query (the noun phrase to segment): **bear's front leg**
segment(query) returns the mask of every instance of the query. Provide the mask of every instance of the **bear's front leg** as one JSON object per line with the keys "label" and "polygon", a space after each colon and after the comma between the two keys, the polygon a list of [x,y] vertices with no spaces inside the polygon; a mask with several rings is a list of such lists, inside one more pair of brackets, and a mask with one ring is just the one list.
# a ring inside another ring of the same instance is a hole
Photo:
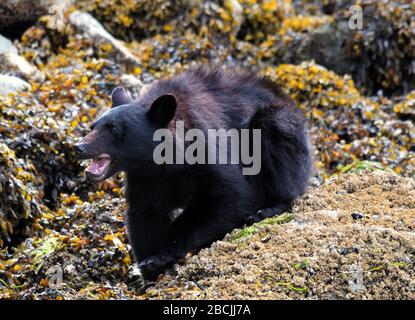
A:
{"label": "bear's front leg", "polygon": [[139,264],[140,269],[145,279],[153,281],[157,279],[157,276],[179,259],[183,258],[189,251],[197,251],[217,240],[221,239],[229,232],[238,227],[243,226],[246,216],[250,209],[248,204],[244,203],[242,199],[239,201],[230,201],[206,198],[202,200],[198,199],[190,203],[181,216],[176,219],[169,229],[164,248],[159,253],[148,258]]}
{"label": "bear's front leg", "polygon": [[148,281],[156,281],[159,274],[163,273],[166,268],[172,265],[176,261],[172,255],[166,251],[150,257],[137,264],[144,279]]}
{"label": "bear's front leg", "polygon": [[168,230],[170,223],[168,216],[159,214],[154,209],[150,208],[131,207],[128,212],[127,219],[127,223],[128,237],[135,257],[138,262],[139,263],[150,257],[155,255],[161,251],[164,247]]}

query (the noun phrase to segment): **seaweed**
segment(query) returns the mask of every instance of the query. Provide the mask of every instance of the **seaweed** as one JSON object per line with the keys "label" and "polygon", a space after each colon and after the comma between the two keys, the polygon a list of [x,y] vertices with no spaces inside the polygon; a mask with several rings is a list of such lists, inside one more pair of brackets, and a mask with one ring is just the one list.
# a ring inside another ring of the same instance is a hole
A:
{"label": "seaweed", "polygon": [[280,224],[288,223],[289,222],[294,218],[293,214],[289,213],[283,213],[283,214],[273,217],[265,219],[248,227],[244,228],[233,234],[229,240],[231,242],[239,241],[256,233],[260,230],[269,225]]}
{"label": "seaweed", "polygon": [[[208,63],[256,72],[272,78],[306,115],[314,152],[316,169],[312,181],[312,187],[320,186],[332,177],[356,172],[369,176],[371,171],[394,172],[394,176],[414,177],[415,172],[414,79],[413,66],[414,52],[413,20],[414,4],[403,1],[366,1],[362,4],[365,15],[365,29],[351,32],[346,26],[352,1],[227,0],[191,1],[76,0],[63,14],[63,28],[54,28],[54,15],[43,16],[27,29],[14,43],[20,56],[38,69],[42,77],[25,79],[30,84],[31,90],[0,96],[0,297],[12,298],[62,299],[73,298],[131,298],[140,279],[134,267],[124,221],[123,174],[97,186],[87,181],[83,173],[85,163],[77,160],[74,145],[87,132],[92,121],[110,106],[110,93],[114,87],[124,84],[135,98],[144,85],[181,71],[195,64]],[[69,17],[76,12],[89,12],[130,54],[135,63],[125,61],[112,43],[99,41],[83,30],[76,28]],[[228,239],[228,245],[243,247],[244,243],[277,224],[284,224],[294,219],[294,213],[286,213],[234,232]],[[64,269],[66,287],[59,292],[48,287],[47,270],[54,265]],[[306,288],[287,281],[273,281],[295,293],[306,293]],[[305,260],[291,264],[299,274],[310,268]],[[405,262],[396,262],[395,267],[406,268]]]}

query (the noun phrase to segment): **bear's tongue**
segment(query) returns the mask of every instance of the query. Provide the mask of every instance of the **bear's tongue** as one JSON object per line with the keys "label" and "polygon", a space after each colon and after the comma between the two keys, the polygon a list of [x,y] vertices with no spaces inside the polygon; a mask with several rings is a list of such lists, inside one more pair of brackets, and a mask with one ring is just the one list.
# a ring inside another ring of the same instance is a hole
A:
{"label": "bear's tongue", "polygon": [[101,156],[98,158],[93,160],[90,165],[86,168],[86,171],[96,176],[99,176],[103,174],[109,165],[111,161],[109,156]]}

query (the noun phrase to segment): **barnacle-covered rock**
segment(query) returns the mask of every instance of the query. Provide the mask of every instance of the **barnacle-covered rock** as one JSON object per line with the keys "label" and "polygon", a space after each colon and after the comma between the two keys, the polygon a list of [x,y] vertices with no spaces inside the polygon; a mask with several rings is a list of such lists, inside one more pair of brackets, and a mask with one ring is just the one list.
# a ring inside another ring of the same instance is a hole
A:
{"label": "barnacle-covered rock", "polygon": [[31,88],[30,84],[23,80],[15,76],[0,74],[0,95],[6,95],[10,93],[14,93],[18,91],[27,91]]}
{"label": "barnacle-covered rock", "polygon": [[11,52],[7,52],[5,53],[0,53],[0,73],[9,75],[13,75],[28,80],[32,79],[36,81],[43,81],[45,77],[36,67],[29,63],[22,57],[15,53]]}
{"label": "barnacle-covered rock", "polygon": [[80,31],[85,33],[87,37],[91,38],[91,42],[94,42],[106,49],[103,50],[111,51],[114,50],[118,56],[116,60],[119,61],[129,63],[135,65],[140,65],[139,59],[132,54],[123,44],[122,42],[116,39],[106,30],[102,26],[99,22],[90,15],[86,13],[76,11],[71,13],[69,17],[69,21],[73,24],[74,27]]}
{"label": "barnacle-covered rock", "polygon": [[415,299],[415,261],[413,253],[415,242],[414,222],[415,196],[415,179],[403,178],[394,173],[378,170],[374,171],[364,170],[357,173],[351,173],[335,177],[320,187],[312,190],[296,202],[291,217],[282,224],[280,217],[273,217],[251,227],[235,231],[222,240],[203,250],[197,255],[188,258],[185,264],[177,266],[174,272],[163,276],[158,283],[146,290],[139,298],[144,299],[350,299]]}
{"label": "barnacle-covered rock", "polygon": [[0,53],[4,53],[8,52],[17,53],[17,49],[16,48],[9,39],[6,38],[0,34]]}

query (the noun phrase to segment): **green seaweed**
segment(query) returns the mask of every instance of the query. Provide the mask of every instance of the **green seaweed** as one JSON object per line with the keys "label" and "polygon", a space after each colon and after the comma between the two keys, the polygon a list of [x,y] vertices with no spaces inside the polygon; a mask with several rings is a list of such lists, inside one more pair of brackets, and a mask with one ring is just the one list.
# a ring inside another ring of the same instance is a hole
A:
{"label": "green seaweed", "polygon": [[53,236],[48,236],[44,238],[40,240],[39,239],[40,244],[34,251],[34,260],[33,258],[34,270],[36,274],[37,274],[41,268],[42,267],[44,258],[49,255],[64,247],[64,245],[57,237]]}
{"label": "green seaweed", "polygon": [[[373,272],[383,270],[388,264],[384,264],[382,265],[376,266],[366,271],[369,272]],[[407,267],[408,265],[408,263],[404,262],[391,262],[393,263],[389,263],[389,265],[396,267]]]}
{"label": "green seaweed", "polygon": [[310,261],[306,259],[300,262],[295,264],[294,267],[296,270],[305,269],[310,265]]}
{"label": "green seaweed", "polygon": [[23,287],[27,285],[27,283],[25,283],[21,285],[11,285],[7,284],[4,280],[0,279],[0,283],[4,285],[6,287],[13,289],[18,289]]}
{"label": "green seaweed", "polygon": [[266,281],[270,281],[273,285],[278,286],[283,286],[288,288],[289,289],[298,293],[304,293],[309,291],[309,288],[305,287],[299,287],[291,283],[287,282],[281,282],[277,281],[274,277],[270,276],[265,276],[264,279]]}
{"label": "green seaweed", "polygon": [[379,170],[381,171],[385,171],[394,172],[393,170],[379,162],[373,161],[369,161],[365,160],[363,161],[359,160],[355,160],[355,161],[348,165],[342,166],[344,165],[339,165],[336,169],[336,173],[338,174],[342,174],[350,172],[359,172],[365,170],[370,170],[371,172]]}
{"label": "green seaweed", "polygon": [[390,264],[393,266],[398,267],[407,267],[408,265],[408,263],[404,262],[395,262]]}
{"label": "green seaweed", "polygon": [[250,236],[254,234],[259,230],[269,225],[281,224],[290,222],[294,217],[295,216],[291,213],[283,213],[283,214],[269,218],[263,220],[251,226],[242,229],[238,231],[233,235],[231,236],[230,241],[231,242],[235,242],[235,241],[243,239]]}
{"label": "green seaweed", "polygon": [[372,268],[366,271],[368,272],[372,272],[379,271],[384,269],[384,266],[382,265],[378,266]]}

